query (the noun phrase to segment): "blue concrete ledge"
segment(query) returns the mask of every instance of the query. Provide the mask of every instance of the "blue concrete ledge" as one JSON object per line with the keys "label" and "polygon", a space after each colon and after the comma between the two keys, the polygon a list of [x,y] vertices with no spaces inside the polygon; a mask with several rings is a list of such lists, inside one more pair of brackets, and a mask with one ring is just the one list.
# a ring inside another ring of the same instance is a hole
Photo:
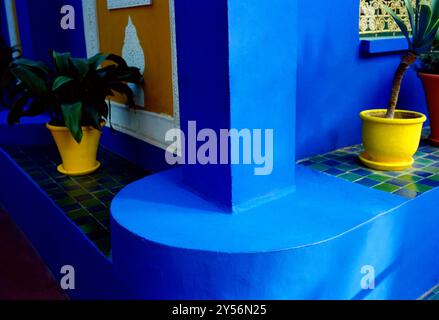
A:
{"label": "blue concrete ledge", "polygon": [[360,51],[365,54],[372,54],[389,53],[402,51],[407,50],[408,46],[406,38],[402,37],[387,37],[369,38],[365,38],[361,40],[360,47]]}
{"label": "blue concrete ledge", "polygon": [[[5,152],[0,152],[0,202],[24,231],[57,278],[62,265],[75,265],[77,272],[77,290],[69,293],[73,299],[120,299],[137,298],[160,299],[416,299],[439,282],[439,234],[437,230],[439,218],[433,208],[437,208],[439,189],[434,189],[412,200],[374,190],[301,167],[297,167],[297,191],[275,201],[236,215],[225,214],[218,208],[182,187],[179,168],[143,179],[128,186],[115,199],[112,206],[112,260],[107,259],[65,215],[22,169]],[[18,132],[26,132],[29,143],[48,143],[40,125],[26,124],[16,129],[0,126],[2,143],[9,139],[15,143],[22,143],[26,138]],[[376,289],[366,291],[361,289],[361,268],[366,265],[374,266],[376,274]],[[17,130],[17,137],[13,137],[10,130]]]}
{"label": "blue concrete ledge", "polygon": [[[180,186],[180,169],[149,177],[130,185],[117,196],[112,205],[113,264],[119,274],[124,274],[127,285],[132,288],[136,297],[147,299],[416,299],[439,282],[439,256],[435,254],[439,248],[439,235],[436,231],[439,218],[432,208],[437,204],[438,190],[431,191],[412,201],[354,184],[297,166],[297,191],[276,201],[238,215],[229,215]],[[362,266],[374,266],[376,274],[376,290],[361,290]]]}

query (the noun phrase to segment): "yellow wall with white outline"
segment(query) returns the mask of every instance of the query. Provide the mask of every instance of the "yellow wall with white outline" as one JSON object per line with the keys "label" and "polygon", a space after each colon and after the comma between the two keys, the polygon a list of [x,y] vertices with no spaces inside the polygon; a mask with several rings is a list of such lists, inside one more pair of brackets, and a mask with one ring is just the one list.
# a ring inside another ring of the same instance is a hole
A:
{"label": "yellow wall with white outline", "polygon": [[125,30],[130,16],[136,28],[145,57],[144,91],[145,97],[145,110],[152,112],[173,115],[173,98],[172,55],[170,13],[169,0],[158,0],[152,1],[152,5],[137,7],[112,10],[107,10],[107,0],[97,0],[99,34],[100,40],[100,51],[104,53],[114,53],[122,56],[125,34]]}

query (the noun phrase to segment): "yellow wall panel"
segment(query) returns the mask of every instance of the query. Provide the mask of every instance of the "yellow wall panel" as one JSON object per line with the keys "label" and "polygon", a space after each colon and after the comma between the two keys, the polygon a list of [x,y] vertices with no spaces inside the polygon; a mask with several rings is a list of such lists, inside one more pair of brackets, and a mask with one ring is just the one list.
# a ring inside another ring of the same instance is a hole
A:
{"label": "yellow wall panel", "polygon": [[171,32],[169,0],[154,0],[152,5],[139,7],[110,10],[107,9],[107,0],[97,0],[98,12],[98,19],[100,42],[100,48],[103,53],[114,53],[122,56],[122,52],[125,36],[125,29],[128,23],[130,16],[135,26],[145,57],[145,72],[144,76],[145,80],[144,88],[145,98],[145,109],[152,112],[173,115],[173,94],[172,61]]}

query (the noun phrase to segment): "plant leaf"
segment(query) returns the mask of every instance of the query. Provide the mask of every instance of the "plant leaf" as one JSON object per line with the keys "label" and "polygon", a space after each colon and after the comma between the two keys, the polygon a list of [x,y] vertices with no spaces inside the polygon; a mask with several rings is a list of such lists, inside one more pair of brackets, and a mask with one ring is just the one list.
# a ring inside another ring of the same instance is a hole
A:
{"label": "plant leaf", "polygon": [[421,6],[420,4],[420,10],[418,23],[418,27],[416,35],[414,35],[414,42],[416,42],[422,45],[424,45],[423,41],[426,33],[430,25],[432,14],[430,6],[422,4]]}
{"label": "plant leaf", "polygon": [[54,63],[58,72],[59,73],[63,75],[68,75],[70,70],[70,66],[71,54],[69,53],[59,53],[55,51],[52,51],[52,56],[54,60]]}
{"label": "plant leaf", "polygon": [[106,60],[114,62],[118,65],[125,68],[128,68],[128,66],[125,60],[120,56],[113,54],[109,54],[111,55],[108,55]]}
{"label": "plant leaf", "polygon": [[8,114],[8,125],[12,125],[19,122],[20,119],[23,115],[24,108],[28,102],[29,96],[27,92],[26,92],[22,94],[13,102],[12,107]]}
{"label": "plant leaf", "polygon": [[110,83],[110,88],[114,91],[115,91],[126,96],[127,100],[127,103],[129,107],[135,107],[134,94],[132,90],[129,86],[124,83],[120,82],[116,82],[111,84]]}
{"label": "plant leaf", "polygon": [[91,121],[91,123],[92,127],[100,131],[102,130],[101,123],[101,116],[98,110],[95,106],[89,104],[85,106],[85,111]]}
{"label": "plant leaf", "polygon": [[409,32],[407,27],[401,18],[391,9],[388,6],[384,5],[383,6],[384,10],[392,17],[395,22],[399,27],[401,31],[407,40],[409,45],[410,50],[412,47],[412,41],[411,41]]}
{"label": "plant leaf", "polygon": [[404,0],[408,15],[412,31],[413,30],[415,30],[415,15],[413,7],[412,2],[411,0]]}
{"label": "plant leaf", "polygon": [[55,79],[55,80],[52,87],[52,91],[55,91],[59,89],[68,83],[72,82],[73,80],[72,78],[64,76],[60,76]]}
{"label": "plant leaf", "polygon": [[45,63],[37,61],[29,60],[30,59],[18,58],[20,59],[15,59],[12,65],[21,65],[26,66],[31,68],[36,69],[42,72],[47,75],[48,75],[50,74],[50,70],[48,66]]}
{"label": "plant leaf", "polygon": [[77,69],[77,73],[81,80],[86,77],[87,73],[88,73],[90,68],[88,63],[87,60],[83,59],[71,59],[72,62],[74,67]]}
{"label": "plant leaf", "polygon": [[18,65],[15,67],[11,68],[11,73],[28,87],[30,91],[38,95],[47,95],[48,91],[45,81],[33,72],[24,66]]}
{"label": "plant leaf", "polygon": [[83,135],[81,123],[82,123],[82,102],[77,102],[71,104],[67,103],[63,103],[61,106],[62,111],[64,120],[67,128],[68,128],[76,142],[81,143]]}
{"label": "plant leaf", "polygon": [[102,54],[103,53],[99,53],[94,56],[88,59],[87,61],[90,67],[91,68],[96,69],[106,60],[107,60],[108,55]]}

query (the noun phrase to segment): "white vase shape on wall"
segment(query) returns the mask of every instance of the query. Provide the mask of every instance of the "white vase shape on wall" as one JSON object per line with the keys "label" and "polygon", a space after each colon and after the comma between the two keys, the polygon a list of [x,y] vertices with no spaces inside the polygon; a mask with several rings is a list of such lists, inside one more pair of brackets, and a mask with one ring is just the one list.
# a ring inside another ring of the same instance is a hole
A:
{"label": "white vase shape on wall", "polygon": [[[138,36],[137,30],[130,15],[125,31],[125,36],[124,43],[122,51],[122,56],[126,61],[129,66],[133,66],[139,68],[143,76],[146,67],[145,56],[144,51],[141,45],[140,40]],[[129,84],[130,88],[134,91],[135,102],[137,106],[144,107],[145,102],[144,97],[144,91],[141,85]]]}

